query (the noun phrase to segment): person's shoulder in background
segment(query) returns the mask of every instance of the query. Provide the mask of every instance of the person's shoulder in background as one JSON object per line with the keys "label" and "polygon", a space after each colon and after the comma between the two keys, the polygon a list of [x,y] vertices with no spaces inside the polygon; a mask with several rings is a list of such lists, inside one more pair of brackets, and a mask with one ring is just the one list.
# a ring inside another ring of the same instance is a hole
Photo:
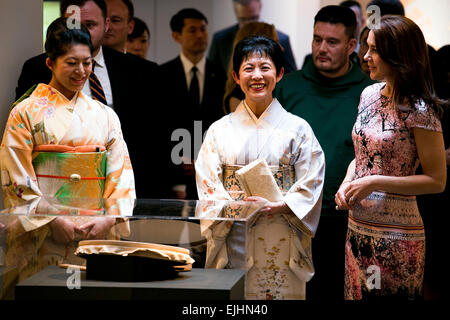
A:
{"label": "person's shoulder in background", "polygon": [[47,56],[46,52],[26,60],[23,66],[21,73],[19,77],[18,82],[16,89],[16,96],[15,100],[17,100],[34,85],[41,83],[49,83],[52,75],[50,70],[45,63]]}

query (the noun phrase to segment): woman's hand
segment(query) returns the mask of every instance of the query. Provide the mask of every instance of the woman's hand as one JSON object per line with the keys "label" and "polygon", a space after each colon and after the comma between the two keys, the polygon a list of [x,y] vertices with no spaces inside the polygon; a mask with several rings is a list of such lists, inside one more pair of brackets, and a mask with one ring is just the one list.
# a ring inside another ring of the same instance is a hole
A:
{"label": "woman's hand", "polygon": [[107,235],[109,234],[110,230],[115,223],[115,218],[107,217],[93,217],[90,221],[79,227],[79,228],[83,233],[85,239],[106,239]]}
{"label": "woman's hand", "polygon": [[349,183],[345,190],[345,199],[347,203],[350,208],[355,204],[366,198],[370,194],[375,190],[375,182],[376,176],[372,175],[373,176],[368,176],[357,179]]}
{"label": "woman's hand", "polygon": [[262,197],[256,196],[249,196],[251,197],[246,197],[245,196],[244,201],[252,201],[267,202],[261,210],[260,208],[260,212],[266,212],[274,214],[279,214],[288,213],[292,212],[290,208],[288,207],[284,201],[272,202]]}
{"label": "woman's hand", "polygon": [[50,225],[52,232],[52,236],[55,242],[64,244],[68,244],[70,242],[74,241],[75,237],[75,233],[82,233],[73,222],[68,219],[64,217],[57,217],[51,221]]}
{"label": "woman's hand", "polygon": [[341,185],[338,191],[335,196],[335,201],[337,205],[335,209],[342,210],[347,210],[351,209],[354,204],[358,203],[365,198],[375,190],[375,180],[377,176],[367,176],[362,178],[356,179],[352,181],[344,181]]}
{"label": "woman's hand", "polygon": [[350,183],[352,182],[350,181],[344,181],[340,186],[335,196],[336,210],[349,210],[350,208],[347,200],[345,196],[346,193]]}

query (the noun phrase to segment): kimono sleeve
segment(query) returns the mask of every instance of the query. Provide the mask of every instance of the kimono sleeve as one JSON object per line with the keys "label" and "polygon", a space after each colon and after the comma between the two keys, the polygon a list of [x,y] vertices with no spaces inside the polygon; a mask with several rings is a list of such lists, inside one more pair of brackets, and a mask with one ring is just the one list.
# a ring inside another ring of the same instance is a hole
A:
{"label": "kimono sleeve", "polygon": [[126,143],[124,140],[119,119],[115,112],[111,109],[106,107],[109,119],[109,134],[106,142],[107,156],[107,167],[105,189],[103,197],[108,198],[125,199],[136,198],[135,190],[134,175]]}
{"label": "kimono sleeve", "polygon": [[[215,200],[231,200],[231,197],[225,189],[222,182],[222,163],[219,152],[217,140],[219,134],[223,128],[217,127],[217,121],[209,128],[195,163],[196,179],[200,209],[203,204],[202,210],[197,210],[196,215],[204,217],[209,217],[213,218],[219,215],[223,204]],[[213,220],[203,219],[200,223],[201,234],[207,239],[207,248],[205,266],[207,268],[213,268],[220,269],[225,267],[228,262],[227,246],[226,242],[227,236],[230,231],[231,225],[226,221],[218,222]]]}
{"label": "kimono sleeve", "polygon": [[195,163],[196,177],[196,181],[199,200],[231,200],[231,197],[225,189],[222,182],[222,165],[216,140],[220,131],[220,127],[212,125],[207,132],[206,136]]}
{"label": "kimono sleeve", "polygon": [[325,159],[323,151],[310,126],[304,120],[301,129],[302,134],[298,136],[293,150],[295,155],[293,164],[295,169],[296,182],[287,193],[284,198],[285,202],[293,212],[297,219],[288,218],[289,222],[293,224],[300,229],[307,228],[307,232],[313,236],[316,232],[320,216],[322,201],[322,195],[325,171]]}
{"label": "kimono sleeve", "polygon": [[42,195],[38,187],[36,177],[32,163],[32,155],[34,142],[31,132],[31,127],[27,110],[27,101],[16,106],[11,112],[6,125],[0,150],[0,157],[1,179],[3,198],[5,207],[13,206],[25,201],[33,199]]}

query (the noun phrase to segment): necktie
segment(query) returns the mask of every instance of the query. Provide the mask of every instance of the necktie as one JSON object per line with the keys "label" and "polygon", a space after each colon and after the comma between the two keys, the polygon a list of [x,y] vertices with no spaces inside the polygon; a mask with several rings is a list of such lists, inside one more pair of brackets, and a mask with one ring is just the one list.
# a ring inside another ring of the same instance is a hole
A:
{"label": "necktie", "polygon": [[190,85],[189,89],[189,93],[193,107],[198,108],[200,104],[199,89],[199,84],[197,76],[197,72],[198,70],[196,66],[193,66],[191,70],[192,70],[193,74]]}
{"label": "necktie", "polygon": [[105,95],[100,82],[96,76],[94,72],[94,70],[96,63],[94,60],[93,63],[92,71],[89,77],[89,82],[92,98],[106,105],[107,105],[107,101],[106,100]]}

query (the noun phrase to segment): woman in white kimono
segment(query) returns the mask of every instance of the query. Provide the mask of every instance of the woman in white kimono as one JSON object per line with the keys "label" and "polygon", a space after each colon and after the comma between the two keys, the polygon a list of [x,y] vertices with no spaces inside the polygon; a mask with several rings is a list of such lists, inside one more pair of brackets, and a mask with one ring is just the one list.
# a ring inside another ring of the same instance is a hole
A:
{"label": "woman in white kimono", "polygon": [[[244,39],[236,47],[233,58],[233,77],[245,94],[245,98],[235,111],[212,124],[208,131],[195,164],[199,200],[236,200],[243,199],[242,189],[234,174],[236,170],[257,159],[264,158],[271,168],[276,181],[284,196],[283,201],[271,202],[256,196],[244,197],[248,201],[266,201],[265,205],[257,214],[259,215],[247,236],[250,241],[251,253],[247,251],[247,267],[245,295],[247,299],[305,299],[305,285],[312,277],[314,273],[311,251],[311,239],[315,233],[319,222],[325,165],[323,152],[310,126],[302,119],[287,112],[272,95],[276,83],[281,80],[284,72],[282,65],[282,51],[277,43],[265,37],[256,36]],[[225,241],[222,241],[212,227],[203,231],[208,243],[206,267],[213,268],[222,268],[231,267]]]}
{"label": "woman in white kimono", "polygon": [[[81,91],[91,72],[92,60],[91,56],[92,46],[89,31],[83,26],[77,30],[64,18],[59,18],[49,25],[45,47],[48,57],[46,62],[53,74],[49,84],[39,84],[29,97],[17,104],[12,110],[5,128],[0,153],[1,182],[4,204],[12,212],[16,212],[21,205],[28,204],[31,212],[18,212],[22,213],[57,213],[59,205],[66,208],[83,207],[79,215],[100,211],[104,207],[103,197],[110,213],[115,213],[135,200],[134,179],[127,148],[122,135],[119,119],[112,109],[84,95]],[[31,215],[18,217],[7,225],[6,256],[6,266],[15,270],[9,273],[10,279],[3,278],[3,287],[25,278],[49,264],[68,263],[82,263],[81,259],[75,262],[70,260],[79,239],[98,239],[113,238],[128,232],[127,223],[118,223],[124,220],[110,217],[55,216],[35,217]],[[55,201],[39,201],[44,196],[52,197]]]}

